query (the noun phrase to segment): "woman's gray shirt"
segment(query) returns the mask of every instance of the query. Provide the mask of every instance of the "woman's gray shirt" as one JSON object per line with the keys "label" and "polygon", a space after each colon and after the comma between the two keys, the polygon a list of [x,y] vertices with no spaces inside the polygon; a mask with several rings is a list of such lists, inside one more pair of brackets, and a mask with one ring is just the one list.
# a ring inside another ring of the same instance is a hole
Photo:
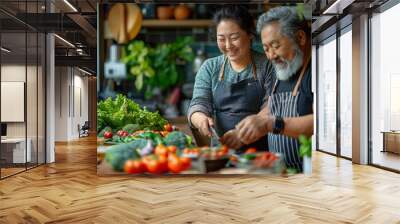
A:
{"label": "woman's gray shirt", "polygon": [[[206,60],[202,65],[196,75],[192,99],[188,111],[188,117],[189,123],[191,126],[190,117],[195,112],[202,112],[208,116],[212,117],[214,109],[213,98],[213,92],[215,91],[217,82],[219,82],[219,73],[224,60],[224,55],[220,55]],[[272,89],[273,82],[275,78],[275,73],[272,65],[265,55],[255,51],[252,51],[252,55],[256,66],[256,70],[257,78],[261,85],[265,94],[263,97],[263,107],[267,105],[267,101]],[[233,70],[228,59],[224,71],[224,82],[236,83],[245,79],[253,77],[251,62],[246,68],[239,72]]]}

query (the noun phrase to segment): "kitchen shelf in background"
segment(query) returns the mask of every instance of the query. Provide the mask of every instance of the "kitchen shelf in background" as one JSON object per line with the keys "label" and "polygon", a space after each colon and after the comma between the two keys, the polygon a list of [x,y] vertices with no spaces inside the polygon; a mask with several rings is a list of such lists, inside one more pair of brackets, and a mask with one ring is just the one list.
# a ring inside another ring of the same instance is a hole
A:
{"label": "kitchen shelf in background", "polygon": [[143,20],[142,27],[147,27],[145,28],[154,27],[208,27],[212,26],[212,20],[206,19],[201,19],[181,20],[168,20],[150,19],[146,19],[148,20]]}

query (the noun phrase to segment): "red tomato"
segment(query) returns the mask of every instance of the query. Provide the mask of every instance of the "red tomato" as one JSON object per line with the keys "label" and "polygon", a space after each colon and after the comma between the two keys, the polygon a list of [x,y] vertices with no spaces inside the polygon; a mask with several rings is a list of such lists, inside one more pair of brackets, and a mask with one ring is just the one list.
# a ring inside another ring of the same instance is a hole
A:
{"label": "red tomato", "polygon": [[168,148],[165,146],[161,144],[159,145],[157,145],[155,149],[155,154],[158,155],[163,155],[167,156],[168,154]]}
{"label": "red tomato", "polygon": [[110,132],[106,131],[104,134],[104,138],[109,139],[110,137],[111,139],[113,135],[112,132]]}
{"label": "red tomato", "polygon": [[121,137],[126,137],[130,134],[126,131],[122,131],[121,133]]}
{"label": "red tomato", "polygon": [[224,152],[225,154],[228,153],[229,149],[226,145],[222,145],[220,149],[220,151]]}
{"label": "red tomato", "polygon": [[172,125],[168,123],[169,124],[165,124],[164,126],[164,130],[170,132],[174,131],[173,130]]}
{"label": "red tomato", "polygon": [[218,159],[219,158],[220,158],[226,155],[226,153],[222,151],[218,151],[216,155]]}
{"label": "red tomato", "polygon": [[187,148],[186,147],[183,151],[184,154],[190,154],[191,153],[191,149]]}
{"label": "red tomato", "polygon": [[168,152],[171,153],[176,153],[177,147],[175,146],[168,146]]}
{"label": "red tomato", "polygon": [[167,155],[159,155],[158,158],[159,166],[162,168],[160,168],[162,173],[167,172],[168,172],[168,160]]}
{"label": "red tomato", "polygon": [[153,160],[154,160],[153,156],[152,155],[148,155],[148,156],[141,157],[143,158],[141,159],[146,168],[146,171],[148,171],[147,168],[149,163]]}
{"label": "red tomato", "polygon": [[145,171],[145,166],[143,162],[139,160],[127,160],[125,163],[124,167],[124,171],[127,173],[131,174],[142,173]]}
{"label": "red tomato", "polygon": [[245,154],[257,153],[255,152],[257,152],[256,148],[250,147],[252,148],[248,148],[245,152]]}
{"label": "red tomato", "polygon": [[230,161],[235,162],[239,161],[238,160],[238,158],[234,156],[231,156],[230,159]]}
{"label": "red tomato", "polygon": [[149,161],[148,161],[146,165],[148,172],[155,174],[160,174],[162,173],[162,169],[163,169],[158,160],[153,159]]}
{"label": "red tomato", "polygon": [[193,148],[191,151],[191,153],[195,155],[199,155],[200,149],[198,148]]}
{"label": "red tomato", "polygon": [[168,161],[168,165],[169,171],[171,171],[173,173],[178,173],[182,171],[183,169],[182,163],[179,158],[175,155],[170,155]]}
{"label": "red tomato", "polygon": [[182,164],[183,170],[186,170],[190,168],[191,166],[191,159],[186,157],[182,157],[184,158],[180,158],[180,160]]}
{"label": "red tomato", "polygon": [[164,137],[168,135],[170,133],[167,131],[161,131],[160,134]]}

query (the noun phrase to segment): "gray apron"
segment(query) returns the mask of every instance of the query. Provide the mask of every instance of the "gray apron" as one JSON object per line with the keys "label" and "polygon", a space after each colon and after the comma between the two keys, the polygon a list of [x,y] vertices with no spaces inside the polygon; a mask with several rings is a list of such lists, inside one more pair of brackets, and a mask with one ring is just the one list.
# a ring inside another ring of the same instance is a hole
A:
{"label": "gray apron", "polygon": [[[301,71],[300,75],[294,88],[292,92],[275,93],[279,80],[277,79],[274,86],[270,98],[269,96],[268,105],[270,112],[273,116],[279,116],[283,118],[292,117],[298,117],[300,116],[298,111],[297,104],[299,97],[300,92],[298,90],[307,67],[309,60],[307,62],[303,67]],[[280,134],[273,134],[272,132],[268,134],[269,149],[273,152],[280,153],[284,156],[284,159],[287,167],[295,168],[301,172],[303,168],[302,166],[303,162],[299,154],[299,150],[300,146],[298,139],[287,136]]]}
{"label": "gray apron", "polygon": [[[213,92],[214,110],[216,130],[221,137],[224,133],[235,128],[235,127],[241,120],[250,115],[256,114],[260,111],[263,101],[264,92],[260,83],[257,79],[256,70],[256,66],[252,58],[252,69],[253,77],[251,78],[245,79],[236,83],[231,83],[224,81],[224,70],[227,58],[225,58],[219,73],[219,81],[217,82],[215,91]],[[254,147],[259,151],[268,151],[267,135],[255,142],[244,146],[237,150],[240,153],[250,147]]]}

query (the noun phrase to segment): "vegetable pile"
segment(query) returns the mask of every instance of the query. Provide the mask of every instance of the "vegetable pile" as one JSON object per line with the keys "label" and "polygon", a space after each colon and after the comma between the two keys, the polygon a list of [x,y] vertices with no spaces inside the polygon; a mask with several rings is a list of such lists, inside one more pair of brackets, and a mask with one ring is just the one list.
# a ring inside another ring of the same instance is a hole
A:
{"label": "vegetable pile", "polygon": [[[186,157],[181,157],[182,149],[188,147],[192,147],[192,138],[179,131],[166,132],[142,131],[138,131],[124,138],[131,138],[130,143],[124,143],[111,146],[106,152],[105,161],[116,171],[125,171],[126,173],[133,174],[145,173],[160,174],[169,172],[172,173],[179,173],[191,167],[191,159]],[[160,134],[161,133],[165,134],[165,137]]]}
{"label": "vegetable pile", "polygon": [[216,160],[225,158],[229,158],[229,148],[224,145],[220,145],[222,146],[212,147],[205,147],[197,148],[199,147],[189,148],[185,148],[183,151],[183,156],[192,158],[196,158],[196,159],[201,157],[207,160]]}
{"label": "vegetable pile", "polygon": [[280,156],[277,154],[270,152],[256,152],[256,148],[248,148],[245,153],[240,155],[232,155],[230,158],[230,164],[231,164],[237,167],[250,167],[262,169],[269,169],[280,165],[279,162]]}
{"label": "vegetable pile", "polygon": [[[133,101],[129,99],[124,95],[118,94],[114,100],[111,97],[103,101],[100,101],[97,106],[97,131],[99,132],[98,137],[104,137],[105,132],[110,132],[120,130],[126,131],[129,135],[130,134],[138,130],[163,130],[163,126],[168,122],[157,112],[150,112],[145,109],[141,109],[140,106]],[[111,134],[107,134],[109,138]]]}

